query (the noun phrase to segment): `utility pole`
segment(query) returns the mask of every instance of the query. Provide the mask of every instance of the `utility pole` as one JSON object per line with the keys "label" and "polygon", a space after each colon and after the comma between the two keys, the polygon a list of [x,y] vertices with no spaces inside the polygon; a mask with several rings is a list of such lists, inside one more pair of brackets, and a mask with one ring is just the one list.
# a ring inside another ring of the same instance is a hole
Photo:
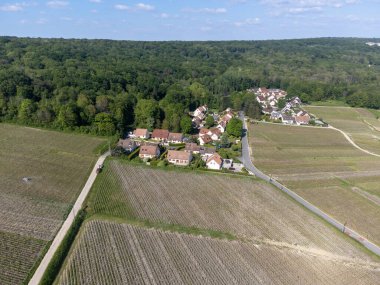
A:
{"label": "utility pole", "polygon": [[346,221],[343,226],[343,228],[342,232],[345,233],[345,229],[346,227],[347,221]]}
{"label": "utility pole", "polygon": [[110,155],[111,153],[111,147],[110,140],[108,140],[108,146]]}

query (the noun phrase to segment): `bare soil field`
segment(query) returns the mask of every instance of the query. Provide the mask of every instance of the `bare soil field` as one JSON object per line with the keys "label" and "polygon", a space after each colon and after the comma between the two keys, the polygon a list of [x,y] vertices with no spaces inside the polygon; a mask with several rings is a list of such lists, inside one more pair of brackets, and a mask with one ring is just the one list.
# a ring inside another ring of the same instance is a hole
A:
{"label": "bare soil field", "polygon": [[0,269],[0,284],[19,284],[23,282],[36,261],[40,256],[42,250],[48,241],[52,240],[86,180],[88,174],[96,160],[94,149],[105,140],[87,136],[61,133],[5,124],[0,124],[0,249],[1,254]]}
{"label": "bare soil field", "polygon": [[56,284],[68,285],[81,284],[226,284],[331,284],[361,284],[365,285],[378,284],[380,279],[380,268],[378,263],[364,262],[347,258],[341,258],[330,254],[307,253],[291,248],[285,248],[278,245],[238,241],[232,241],[175,233],[123,224],[94,220],[86,223],[76,243]]}
{"label": "bare soil field", "polygon": [[352,108],[348,107],[344,108],[338,107],[324,107],[310,106],[305,109],[317,116],[322,118],[331,125],[344,131],[354,140],[357,145],[369,151],[380,154],[380,121],[379,117],[380,113],[361,108]]}
{"label": "bare soil field", "polygon": [[250,143],[252,147],[255,165],[260,169],[273,177],[327,213],[365,236],[375,243],[380,244],[380,206],[367,196],[359,194],[356,188],[374,195],[380,195],[380,159],[362,152],[350,145],[340,133],[333,130],[320,128],[309,128],[268,124],[255,124],[250,127]]}
{"label": "bare soil field", "polygon": [[340,234],[268,184],[249,177],[228,176],[221,174],[196,173],[192,172],[162,170],[133,165],[115,160],[110,160],[106,165],[105,170],[98,177],[87,202],[89,213],[102,216],[147,221],[158,224],[162,223],[214,230],[232,234],[243,239],[271,243],[281,243],[285,246],[291,247],[295,246],[302,250],[321,250],[339,255],[352,257],[369,258],[348,239]]}

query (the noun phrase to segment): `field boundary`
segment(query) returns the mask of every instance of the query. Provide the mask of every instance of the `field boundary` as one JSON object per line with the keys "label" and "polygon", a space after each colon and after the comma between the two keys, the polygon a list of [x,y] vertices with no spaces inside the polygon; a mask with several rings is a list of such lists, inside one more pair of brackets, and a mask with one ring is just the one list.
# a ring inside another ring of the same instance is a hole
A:
{"label": "field boundary", "polygon": [[97,175],[96,170],[97,172],[98,165],[103,164],[104,161],[109,154],[108,152],[98,158],[89,177],[73,207],[59,231],[55,237],[49,249],[42,260],[28,284],[31,285],[39,285],[45,272],[63,240],[71,227],[76,217],[80,211],[82,207],[83,203],[87,196],[95,180]]}

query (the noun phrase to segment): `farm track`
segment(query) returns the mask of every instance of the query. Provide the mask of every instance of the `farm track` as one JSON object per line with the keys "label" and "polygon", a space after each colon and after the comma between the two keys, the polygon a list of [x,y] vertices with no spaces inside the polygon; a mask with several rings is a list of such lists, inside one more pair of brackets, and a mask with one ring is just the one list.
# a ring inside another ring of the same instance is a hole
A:
{"label": "farm track", "polygon": [[82,207],[82,205],[88,194],[96,178],[97,174],[97,170],[98,166],[102,164],[106,158],[110,154],[108,152],[99,157],[94,167],[74,205],[67,217],[62,226],[56,235],[49,249],[42,260],[35,272],[28,285],[38,285],[40,282],[47,268],[53,257],[70,228],[73,223],[75,218],[79,212]]}
{"label": "farm track", "polygon": [[142,228],[129,225],[95,220],[86,223],[76,245],[68,259],[66,265],[58,279],[57,284],[67,285],[76,284],[250,284],[364,284],[368,285],[377,284],[380,279],[380,268],[378,263],[369,263],[358,264],[356,260],[342,260],[331,258],[322,258],[317,254],[310,254],[276,245],[256,244],[251,242],[231,241],[167,232],[159,230]]}

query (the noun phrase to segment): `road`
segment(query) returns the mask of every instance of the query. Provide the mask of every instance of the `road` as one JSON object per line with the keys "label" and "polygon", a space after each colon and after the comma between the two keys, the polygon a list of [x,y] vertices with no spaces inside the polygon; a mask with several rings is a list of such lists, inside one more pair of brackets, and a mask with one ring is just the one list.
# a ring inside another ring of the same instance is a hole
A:
{"label": "road", "polygon": [[360,243],[372,252],[380,256],[380,247],[371,242],[353,230],[331,217],[327,214],[315,206],[304,199],[300,196],[269,176],[257,169],[252,162],[251,158],[253,155],[251,148],[249,147],[248,136],[248,131],[246,122],[244,118],[244,114],[242,111],[240,114],[240,118],[243,122],[243,129],[245,130],[245,134],[242,139],[242,155],[241,160],[247,170],[251,172],[256,176],[266,181],[279,189],[291,197],[299,203],[326,221],[333,226]]}
{"label": "road", "polygon": [[45,255],[36,271],[28,284],[31,285],[38,285],[42,279],[43,275],[59,246],[66,235],[79,211],[82,207],[82,205],[88,194],[95,180],[97,175],[96,170],[99,165],[103,164],[104,161],[109,154],[108,152],[99,157],[89,177],[73,207],[64,223],[55,237],[49,249]]}

